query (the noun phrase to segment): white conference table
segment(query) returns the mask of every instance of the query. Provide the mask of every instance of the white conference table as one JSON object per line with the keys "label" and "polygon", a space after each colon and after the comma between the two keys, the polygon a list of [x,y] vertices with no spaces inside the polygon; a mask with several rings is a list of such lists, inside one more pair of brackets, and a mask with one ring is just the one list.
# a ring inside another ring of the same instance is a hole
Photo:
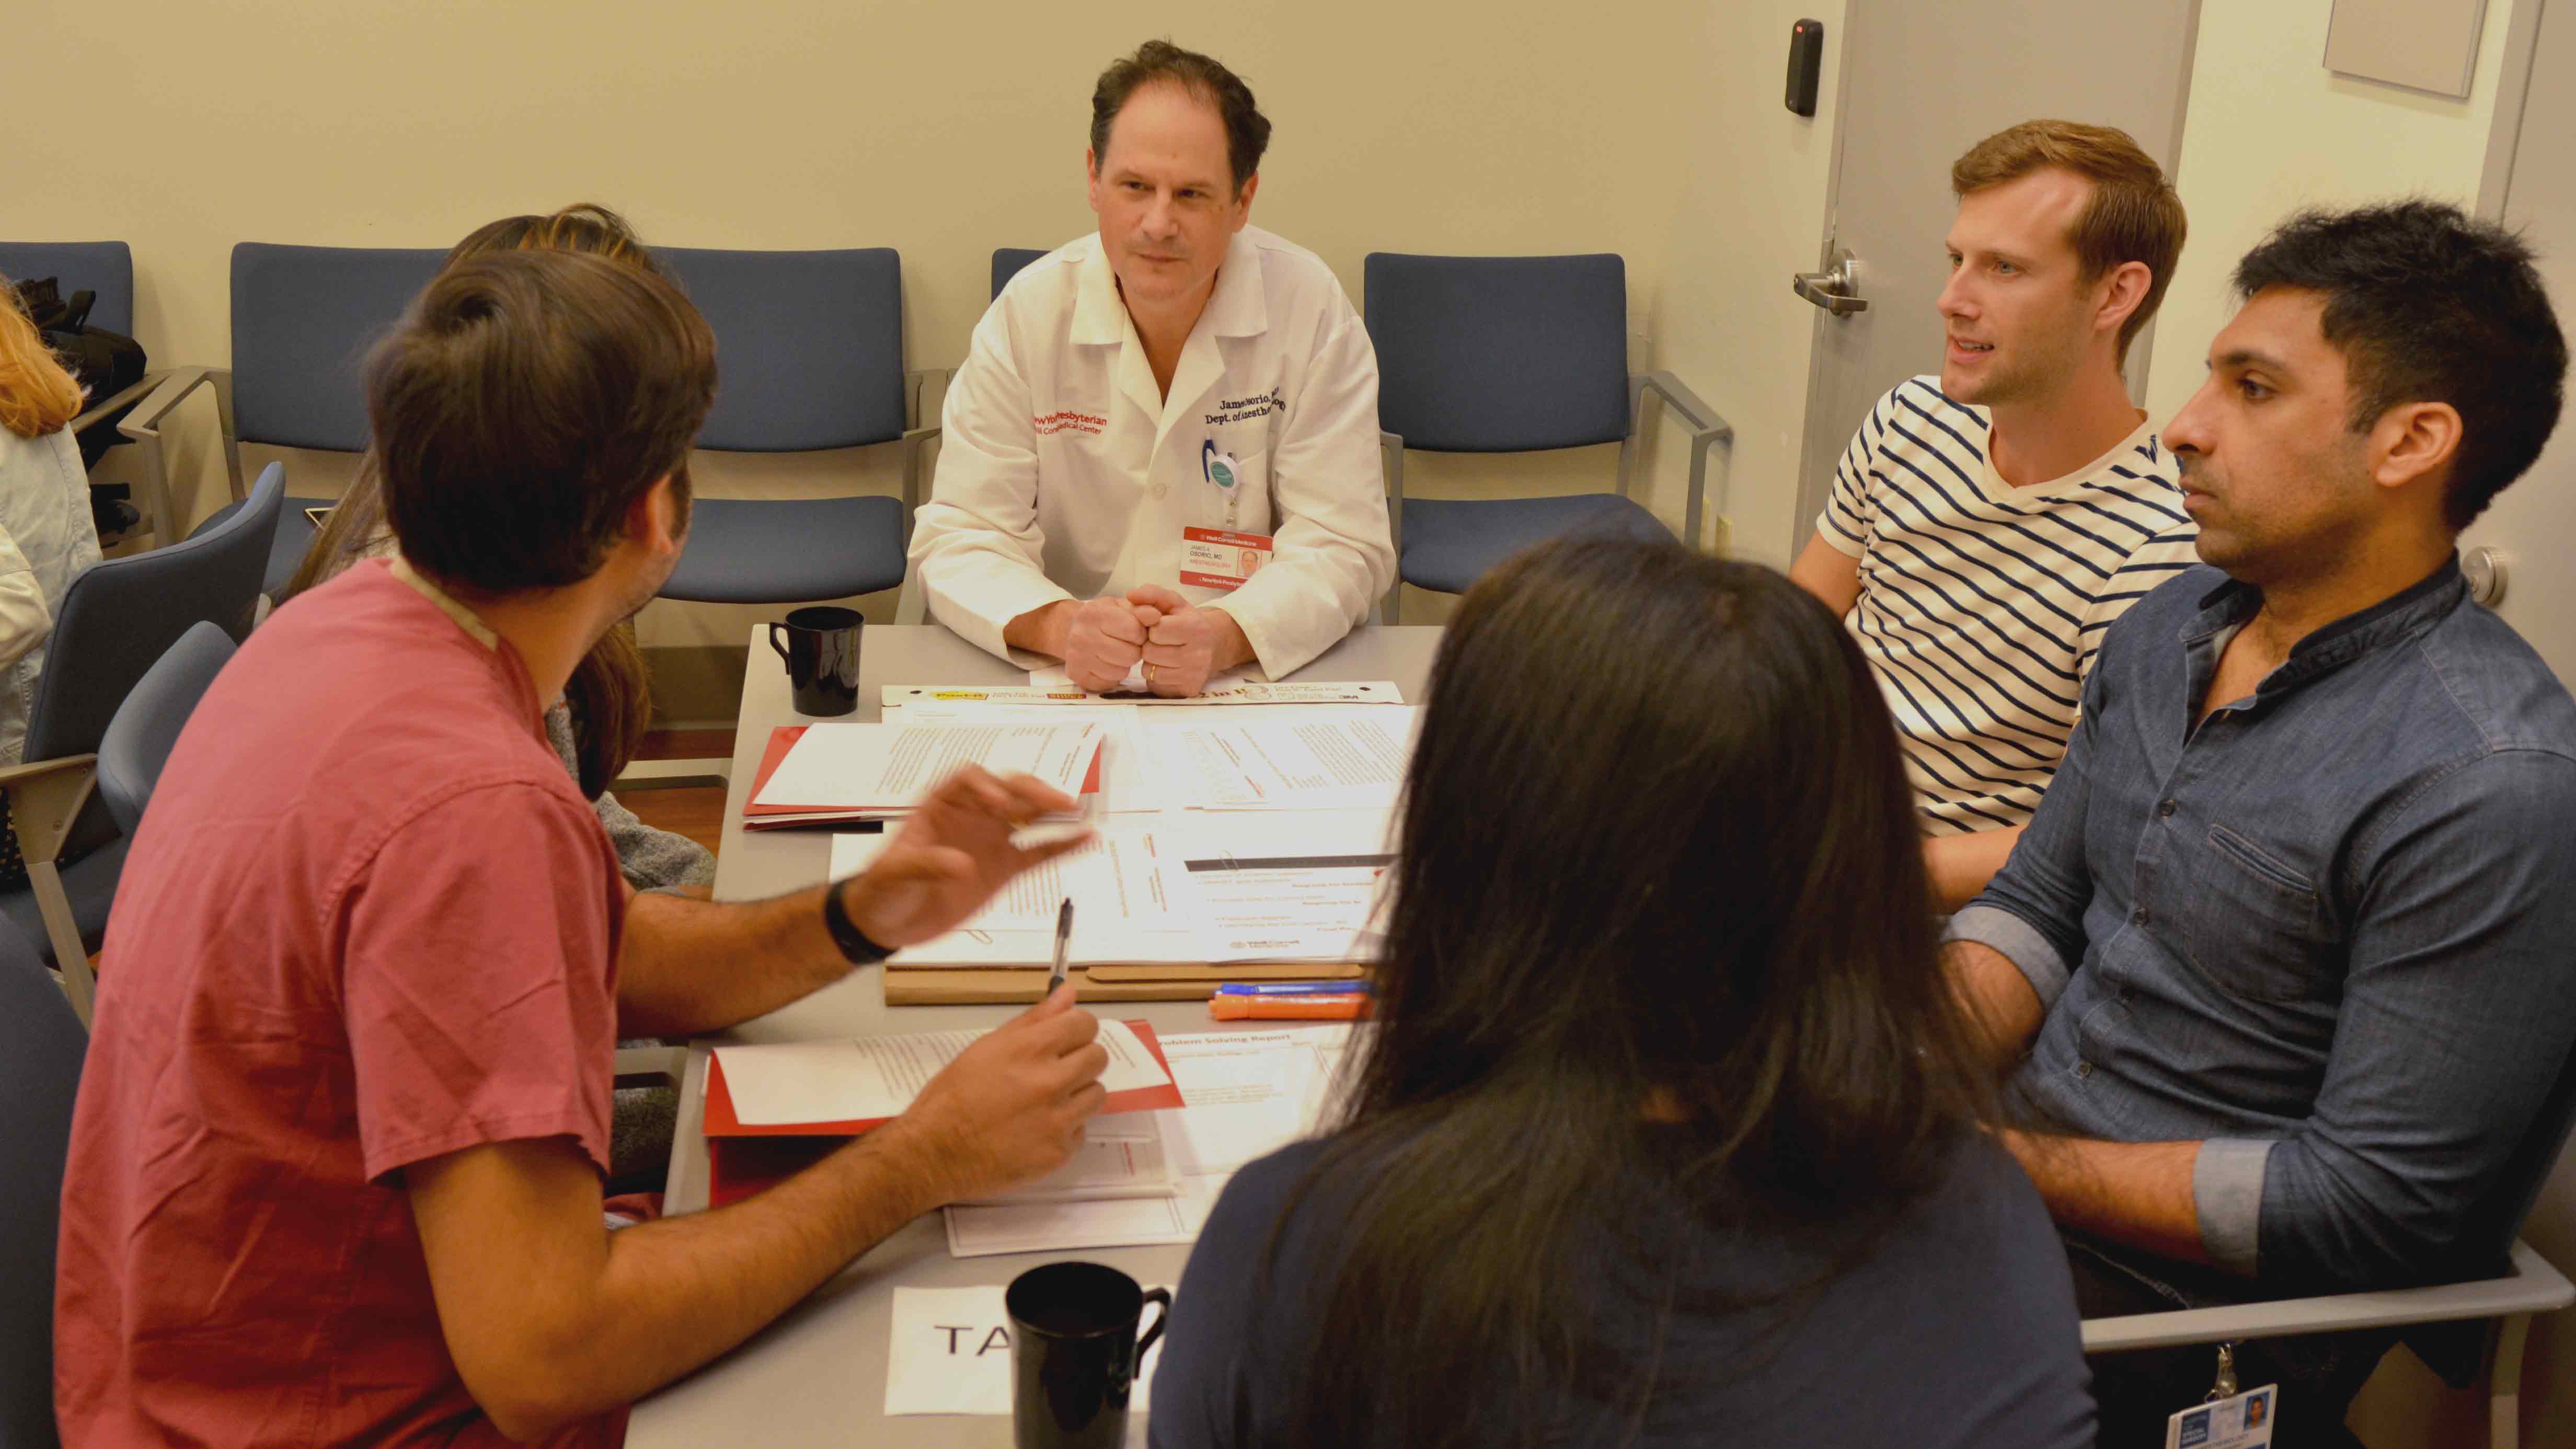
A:
{"label": "white conference table", "polygon": [[[955,1287],[1002,1284],[1038,1263],[1074,1256],[1110,1264],[1149,1284],[1177,1282],[1188,1249],[1170,1245],[952,1259],[936,1212],[906,1226],[742,1348],[635,1406],[626,1443],[634,1449],[742,1443],[1003,1446],[1012,1441],[1009,1416],[883,1416],[892,1292],[896,1286]],[[1022,1008],[1000,1006],[886,1007],[879,970],[871,966],[806,999],[691,1047],[665,1204],[674,1215],[704,1209],[707,1163],[699,1109],[708,1049],[718,1044],[867,1036],[998,1025]],[[744,832],[741,813],[772,727],[807,721],[793,710],[784,669],[766,643],[766,626],[753,627],[714,894],[724,900],[758,899],[820,883],[828,873],[829,834],[818,831]],[[1024,684],[1026,675],[936,625],[869,626],[864,633],[858,709],[846,722],[873,722],[886,684]],[[1437,626],[1370,626],[1356,631],[1293,677],[1321,681],[1393,680],[1409,702],[1422,703],[1441,631]],[[1201,1001],[1107,1003],[1092,1009],[1149,1022],[1162,1034],[1218,1029]]]}

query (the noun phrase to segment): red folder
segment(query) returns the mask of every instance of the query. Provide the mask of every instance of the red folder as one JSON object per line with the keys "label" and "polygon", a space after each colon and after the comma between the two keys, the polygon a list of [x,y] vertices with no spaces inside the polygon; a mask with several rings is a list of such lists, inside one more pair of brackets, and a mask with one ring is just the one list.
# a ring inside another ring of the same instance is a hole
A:
{"label": "red folder", "polygon": [[[882,1118],[855,1121],[746,1125],[739,1120],[717,1056],[710,1054],[703,1115],[710,1167],[709,1207],[717,1207],[747,1197],[813,1164],[850,1139],[890,1119]],[[1103,1113],[1183,1108],[1185,1104],[1151,1025],[1134,1019],[1126,1023],[1166,1075],[1164,1083],[1108,1094],[1103,1105]]]}

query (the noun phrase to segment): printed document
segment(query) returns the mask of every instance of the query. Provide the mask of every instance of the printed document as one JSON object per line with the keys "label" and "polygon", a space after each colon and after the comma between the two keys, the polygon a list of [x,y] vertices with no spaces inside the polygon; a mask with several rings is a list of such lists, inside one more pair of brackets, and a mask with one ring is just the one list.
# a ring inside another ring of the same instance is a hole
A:
{"label": "printed document", "polygon": [[[1112,824],[1102,827],[1087,846],[1038,865],[1014,878],[980,911],[954,932],[900,950],[893,960],[905,966],[1001,966],[1043,963],[1051,959],[1057,910],[1065,898],[1077,902],[1068,957],[1078,963],[1188,963],[1208,960],[1177,832],[1158,824]],[[864,870],[889,841],[886,835],[835,835],[830,870],[834,880]]]}
{"label": "printed document", "polygon": [[760,806],[909,810],[958,767],[973,762],[996,774],[1027,773],[1068,794],[1078,793],[1089,773],[1101,736],[1101,724],[1090,717],[1056,718],[1058,722],[996,722],[970,725],[824,724],[808,726],[753,801]]}
{"label": "printed document", "polygon": [[1191,803],[1207,810],[1391,809],[1395,804],[1409,757],[1418,711],[1413,707],[1300,707],[1292,714],[1201,716],[1169,721],[1159,716],[1145,726],[1155,739],[1148,752],[1162,759],[1176,780],[1175,788],[1193,793]]}
{"label": "printed document", "polygon": [[[985,1032],[962,1030],[902,1036],[715,1048],[738,1120],[747,1127],[891,1119],[905,1111],[929,1080]],[[1102,1020],[1097,1039],[1111,1057],[1100,1083],[1109,1092],[1156,1086],[1170,1079],[1124,1021]]]}
{"label": "printed document", "polygon": [[1337,1112],[1341,1062],[1352,1032],[1346,1024],[1165,1036],[1160,1042],[1188,1105],[1182,1110],[1095,1118],[1095,1132],[1143,1114],[1157,1117],[1180,1191],[1173,1197],[995,1206],[956,1206],[946,1212],[950,1251],[955,1257],[1193,1242],[1233,1172],[1249,1162],[1323,1129]]}
{"label": "printed document", "polygon": [[[1101,809],[1117,814],[1155,814],[1163,809],[1162,769],[1148,758],[1138,723],[1138,710],[1132,704],[1114,704],[1083,712],[1080,719],[1101,726]],[[909,704],[887,710],[886,720],[906,726],[968,726],[1052,724],[1066,719],[1060,708],[1053,705],[934,702]]]}

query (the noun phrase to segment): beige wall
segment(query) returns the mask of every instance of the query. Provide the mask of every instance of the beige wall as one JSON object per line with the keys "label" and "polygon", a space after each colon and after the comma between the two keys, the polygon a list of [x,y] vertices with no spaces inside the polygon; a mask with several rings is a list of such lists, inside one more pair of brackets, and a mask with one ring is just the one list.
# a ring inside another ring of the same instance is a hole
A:
{"label": "beige wall", "polygon": [[[747,0],[725,7],[657,0],[612,7],[547,0],[142,2],[101,13],[71,0],[23,0],[11,13],[12,52],[48,60],[9,82],[14,116],[55,119],[78,163],[15,167],[0,195],[0,235],[18,238],[120,237],[135,246],[139,331],[159,362],[223,362],[228,352],[228,248],[239,239],[350,245],[443,245],[489,217],[593,198],[623,209],[651,241],[744,248],[892,245],[903,255],[911,366],[953,365],[986,301],[991,248],[1055,244],[1090,228],[1079,176],[1092,76],[1119,51],[1158,34],[1221,56],[1248,78],[1277,128],[1254,220],[1323,254],[1358,298],[1362,255],[1374,249],[1475,253],[1616,251],[1628,258],[1634,315],[1645,319],[1663,281],[1683,139],[1670,122],[1697,57],[1674,43],[1708,6],[1643,0],[1606,11],[1521,0],[1469,9],[1332,0],[1289,6],[1187,7],[1108,0],[1077,6],[972,6],[940,0]],[[719,459],[699,471],[710,492],[898,487],[892,448],[818,460]],[[643,622],[647,647],[738,646],[759,610],[656,604]],[[1611,464],[1605,451],[1501,469],[1517,486],[1599,485]],[[211,405],[193,405],[180,460],[201,479],[192,514],[217,506]],[[329,460],[293,460],[297,491],[332,492],[343,472]],[[1457,473],[1432,460],[1413,475],[1435,492]],[[118,107],[97,105],[98,77],[117,77]]]}
{"label": "beige wall", "polygon": [[2160,313],[2147,397],[2149,413],[2160,420],[2172,416],[2200,385],[2208,342],[2234,311],[2226,280],[2236,261],[2282,218],[2302,206],[2348,204],[2420,193],[2471,206],[2477,198],[2507,36],[2518,0],[2489,0],[2470,96],[2457,101],[2333,74],[2322,66],[2332,0],[2204,0],[2176,183],[2190,216],[2191,236]]}

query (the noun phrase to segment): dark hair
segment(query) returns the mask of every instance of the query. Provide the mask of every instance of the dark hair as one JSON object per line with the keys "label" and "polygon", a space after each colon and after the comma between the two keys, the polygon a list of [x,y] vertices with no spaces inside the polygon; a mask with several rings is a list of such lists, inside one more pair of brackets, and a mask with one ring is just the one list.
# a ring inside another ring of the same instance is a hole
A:
{"label": "dark hair", "polygon": [[636,500],[667,474],[686,503],[686,455],[713,402],[716,378],[714,338],[695,308],[667,281],[597,257],[556,250],[498,252],[456,264],[433,279],[366,363],[369,418],[388,519],[407,559],[434,577],[490,594],[571,585],[597,571]]}
{"label": "dark hair", "polygon": [[[1551,1397],[1569,1392],[1642,1415],[1655,1390],[1653,1366],[1591,1339],[1585,1231],[1655,1218],[1627,1206],[1678,1201],[1715,1229],[1778,1233],[1799,1244],[1843,1244],[1837,1268],[1946,1172],[1967,1129],[1988,1111],[1992,1076],[1940,967],[1912,797],[1890,717],[1857,646],[1825,608],[1778,573],[1657,542],[1565,539],[1515,556],[1475,585],[1443,639],[1405,793],[1377,1029],[1351,1062],[1346,1119],[1296,1193],[1304,1204],[1331,1178],[1338,1260],[1312,1338],[1293,1444],[1459,1445],[1489,1427],[1458,1411],[1466,1383],[1530,1396],[1500,1413],[1539,1436]],[[1636,1241],[1631,1256],[1676,1283],[1669,1242]]]}
{"label": "dark hair", "polygon": [[1232,180],[1237,193],[1257,171],[1271,134],[1271,122],[1259,112],[1250,88],[1223,64],[1206,55],[1180,48],[1164,40],[1152,40],[1111,64],[1099,77],[1093,94],[1090,144],[1096,164],[1106,159],[1112,123],[1136,91],[1156,82],[1176,84],[1216,108],[1226,131]]}
{"label": "dark hair", "polygon": [[2157,313],[2187,238],[2187,215],[2174,187],[2128,133],[2119,129],[2061,120],[2033,120],[2010,127],[1979,142],[1953,164],[1953,194],[1959,197],[2051,167],[2071,172],[2090,181],[2093,191],[2068,235],[2087,282],[2126,262],[2136,260],[2150,269],[2150,283],[2144,298],[2124,322],[2117,339],[2116,360],[2123,363],[2132,340]]}
{"label": "dark hair", "polygon": [[[631,761],[652,716],[648,672],[637,644],[632,621],[622,621],[601,637],[577,664],[564,689],[574,732],[576,772],[585,797],[597,798]],[[669,281],[668,275],[620,214],[598,203],[577,203],[553,213],[509,216],[477,228],[450,249],[441,267],[500,251],[538,249],[582,252],[603,257]],[[275,601],[279,605],[341,572],[376,549],[385,514],[379,469],[372,449],[362,457],[356,475],[312,541],[298,567]]]}
{"label": "dark hair", "polygon": [[2364,433],[2393,406],[2422,400],[2448,403],[2464,423],[2444,498],[2445,521],[2456,532],[2473,520],[2538,457],[2560,415],[2568,351],[2529,247],[2515,234],[2437,202],[2413,199],[2340,212],[2305,210],[2284,223],[2239,262],[2233,284],[2243,300],[2275,285],[2323,293],[2322,334],[2344,356],[2352,399],[2348,426]]}

